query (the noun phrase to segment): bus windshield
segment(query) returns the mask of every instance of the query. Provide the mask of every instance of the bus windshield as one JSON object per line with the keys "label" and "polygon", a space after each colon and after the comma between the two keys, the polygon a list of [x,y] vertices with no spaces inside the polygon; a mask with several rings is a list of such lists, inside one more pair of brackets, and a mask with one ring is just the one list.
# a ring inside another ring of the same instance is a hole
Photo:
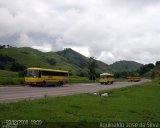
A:
{"label": "bus windshield", "polygon": [[31,77],[35,78],[39,76],[39,71],[37,70],[27,70],[26,77]]}
{"label": "bus windshield", "polygon": [[100,79],[113,78],[113,76],[109,75],[102,75],[101,74]]}
{"label": "bus windshield", "polygon": [[103,75],[102,76],[101,74],[100,79],[105,79],[107,77]]}

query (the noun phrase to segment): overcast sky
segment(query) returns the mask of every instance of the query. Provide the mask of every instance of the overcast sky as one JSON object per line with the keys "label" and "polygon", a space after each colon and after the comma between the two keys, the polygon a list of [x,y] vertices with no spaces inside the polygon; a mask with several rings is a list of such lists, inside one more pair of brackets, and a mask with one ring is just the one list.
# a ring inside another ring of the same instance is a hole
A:
{"label": "overcast sky", "polygon": [[149,63],[154,63],[160,59],[160,0],[0,0],[0,44],[7,44],[18,47],[26,47],[26,46],[38,49],[42,51],[57,51],[62,50],[65,48],[71,48],[86,56],[92,56],[109,64],[121,60],[133,60],[144,64]]}

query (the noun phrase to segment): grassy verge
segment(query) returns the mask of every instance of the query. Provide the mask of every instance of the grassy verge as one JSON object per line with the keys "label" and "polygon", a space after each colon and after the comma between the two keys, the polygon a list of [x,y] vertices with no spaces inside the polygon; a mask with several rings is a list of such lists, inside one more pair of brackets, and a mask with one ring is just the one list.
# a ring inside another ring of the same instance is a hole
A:
{"label": "grassy verge", "polygon": [[22,85],[23,84],[24,78],[16,77],[4,77],[2,78],[1,76],[0,80],[0,84],[1,86],[4,85],[4,86],[9,85]]}
{"label": "grassy verge", "polygon": [[19,75],[17,74],[19,73],[10,71],[4,70],[0,70],[0,77],[17,77]]}
{"label": "grassy verge", "polygon": [[4,70],[0,70],[0,85],[18,85],[22,84],[24,79],[19,77],[18,78],[18,74],[19,73],[10,71]]}
{"label": "grassy verge", "polygon": [[[68,122],[79,122],[77,124],[83,127],[83,126],[95,124],[93,123],[89,124],[88,122],[97,122],[95,126],[99,125],[99,122],[142,122],[160,122],[160,101],[159,103],[160,95],[160,83],[158,79],[156,81],[145,83],[135,86],[126,88],[110,90],[108,91],[102,91],[104,92],[108,92],[109,96],[105,97],[96,96],[91,94],[82,94],[69,96],[59,97],[45,97],[41,99],[28,101],[26,100],[16,103],[0,104],[0,120],[4,120],[8,119],[13,120],[42,120],[46,122],[57,122],[50,125],[54,125],[58,122],[64,125]],[[74,123],[71,124],[74,125]]]}

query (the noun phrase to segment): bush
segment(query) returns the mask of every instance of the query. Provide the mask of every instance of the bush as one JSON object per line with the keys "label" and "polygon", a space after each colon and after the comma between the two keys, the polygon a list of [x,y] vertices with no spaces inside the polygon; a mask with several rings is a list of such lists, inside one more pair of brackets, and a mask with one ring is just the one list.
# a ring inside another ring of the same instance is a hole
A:
{"label": "bush", "polygon": [[18,74],[19,77],[24,77],[25,71],[19,71]]}
{"label": "bush", "polygon": [[15,71],[22,71],[26,69],[26,66],[23,65],[18,63],[19,62],[16,62],[12,63],[12,64],[10,68],[10,70]]}
{"label": "bush", "polygon": [[4,78],[0,79],[0,84],[3,85],[19,85],[24,83],[24,79],[22,78],[20,78],[16,77],[18,78],[14,78],[8,77],[10,78]]}

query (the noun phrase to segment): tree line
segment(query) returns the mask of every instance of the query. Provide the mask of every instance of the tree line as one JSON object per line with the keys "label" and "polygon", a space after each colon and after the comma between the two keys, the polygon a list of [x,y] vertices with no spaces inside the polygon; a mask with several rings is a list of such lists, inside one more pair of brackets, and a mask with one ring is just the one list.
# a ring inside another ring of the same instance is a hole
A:
{"label": "tree line", "polygon": [[0,45],[0,49],[9,48],[13,48],[13,46],[9,45]]}
{"label": "tree line", "polygon": [[22,71],[26,69],[26,66],[17,62],[15,59],[10,57],[6,55],[0,54],[0,69],[5,70],[18,71]]}

